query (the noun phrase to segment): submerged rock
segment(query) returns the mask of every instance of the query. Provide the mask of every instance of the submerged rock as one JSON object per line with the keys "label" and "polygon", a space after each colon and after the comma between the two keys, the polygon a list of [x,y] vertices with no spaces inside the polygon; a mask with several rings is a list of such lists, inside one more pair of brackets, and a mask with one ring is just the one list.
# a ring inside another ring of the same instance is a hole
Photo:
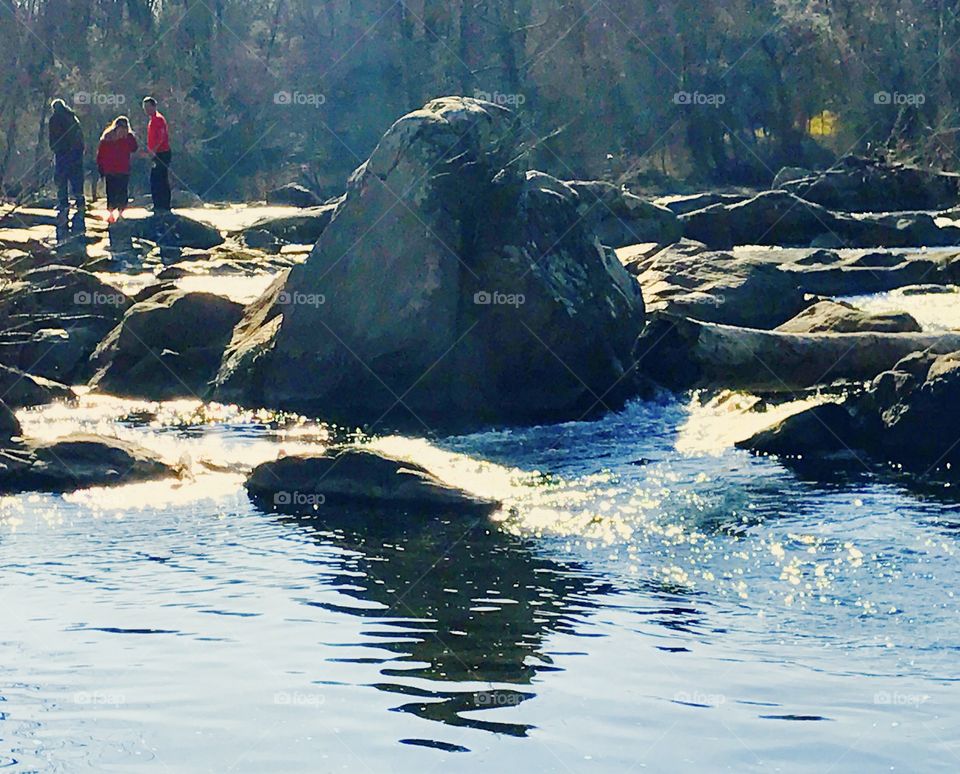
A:
{"label": "submerged rock", "polygon": [[286,457],[257,466],[247,479],[246,486],[251,496],[278,510],[314,512],[325,506],[370,506],[386,510],[448,512],[490,513],[501,507],[497,501],[477,496],[443,482],[420,465],[365,449],[345,449],[324,454]]}
{"label": "submerged rock", "polygon": [[833,333],[874,332],[895,333],[920,332],[922,328],[914,317],[906,313],[889,312],[869,313],[859,309],[848,303],[829,300],[823,300],[812,305],[790,320],[777,327],[777,331],[788,333]]}
{"label": "submerged rock", "polygon": [[227,351],[218,378],[216,396],[221,400],[315,412],[354,423],[375,422],[387,416],[474,426],[494,422],[576,419],[619,403],[630,393],[630,350],[644,323],[641,289],[578,214],[579,197],[567,185],[541,174],[528,177],[518,163],[514,116],[502,107],[469,98],[438,99],[397,121],[349,181],[348,192],[305,263],[294,267],[248,310]]}
{"label": "submerged rock", "polygon": [[225,347],[244,310],[240,304],[214,294],[175,290],[162,290],[130,308],[122,320],[99,345],[90,360],[95,372],[90,385],[116,395],[161,400],[204,395],[216,372]]}
{"label": "submerged rock", "polygon": [[30,441],[12,442],[0,449],[0,492],[11,493],[28,491],[67,492],[93,486],[103,486],[167,478],[176,474],[175,470],[163,462],[153,453],[135,443],[118,439],[80,433],[49,441]]}

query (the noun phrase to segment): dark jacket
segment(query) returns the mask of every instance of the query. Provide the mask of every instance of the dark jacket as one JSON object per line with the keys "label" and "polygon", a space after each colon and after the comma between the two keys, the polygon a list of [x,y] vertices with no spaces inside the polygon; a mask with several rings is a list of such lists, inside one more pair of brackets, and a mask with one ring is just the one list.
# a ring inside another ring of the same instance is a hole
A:
{"label": "dark jacket", "polygon": [[66,155],[82,155],[84,150],[84,142],[82,129],[79,120],[74,112],[69,107],[63,106],[53,112],[49,120],[49,143],[51,151],[57,156]]}

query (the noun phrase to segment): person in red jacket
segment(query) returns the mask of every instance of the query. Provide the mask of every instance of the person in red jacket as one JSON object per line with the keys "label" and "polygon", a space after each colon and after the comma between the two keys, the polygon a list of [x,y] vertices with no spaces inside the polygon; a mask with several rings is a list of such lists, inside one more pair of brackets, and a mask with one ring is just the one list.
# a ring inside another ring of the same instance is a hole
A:
{"label": "person in red jacket", "polygon": [[171,158],[171,150],[168,125],[164,116],[159,112],[156,99],[148,96],[142,100],[143,109],[149,118],[147,132],[147,148],[152,161],[150,182],[154,213],[170,212],[171,207],[171,189],[169,179],[169,169]]}
{"label": "person in red jacket", "polygon": [[113,223],[121,216],[128,203],[128,190],[131,167],[131,157],[138,149],[138,143],[135,136],[130,130],[129,119],[125,116],[119,116],[106,128],[101,136],[97,154],[97,166],[101,176],[105,178],[108,215],[108,222]]}

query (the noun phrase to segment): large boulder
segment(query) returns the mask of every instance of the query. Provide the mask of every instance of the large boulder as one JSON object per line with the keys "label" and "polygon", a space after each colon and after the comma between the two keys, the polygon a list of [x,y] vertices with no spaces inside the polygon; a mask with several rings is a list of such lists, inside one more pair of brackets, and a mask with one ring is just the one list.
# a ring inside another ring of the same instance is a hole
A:
{"label": "large boulder", "polygon": [[253,232],[267,232],[275,238],[288,243],[314,245],[329,224],[337,207],[338,203],[334,203],[308,208],[294,215],[283,216],[260,219],[244,231],[245,236]]}
{"label": "large boulder", "polygon": [[118,289],[103,282],[92,273],[69,266],[52,265],[28,271],[19,279],[7,284],[0,289],[0,364],[61,382],[84,381],[89,375],[85,370],[88,359],[100,341],[118,322],[133,302]]}
{"label": "large boulder", "polygon": [[650,242],[669,244],[680,239],[682,231],[676,214],[668,208],[653,203],[608,182],[600,181],[566,181],[566,185],[576,193],[578,202],[578,212],[592,224],[602,243],[616,249],[629,245]]}
{"label": "large boulder", "polygon": [[222,400],[316,412],[348,422],[376,422],[386,415],[469,425],[577,418],[617,404],[630,394],[630,350],[645,321],[640,288],[577,212],[579,197],[564,183],[544,175],[527,175],[518,162],[514,115],[502,107],[470,98],[453,97],[436,100],[397,121],[350,180],[346,197],[305,263],[294,267],[247,311],[227,351],[218,378],[216,396]]}
{"label": "large boulder", "polygon": [[321,204],[321,198],[305,187],[295,183],[290,183],[267,192],[266,200],[269,204],[299,207],[314,207]]}
{"label": "large boulder", "polygon": [[225,347],[243,312],[241,305],[220,295],[167,289],[131,307],[123,319],[100,344],[90,359],[95,372],[90,386],[117,395],[160,400],[203,395],[216,373]]}
{"label": "large boulder", "polygon": [[322,506],[370,506],[393,511],[490,513],[501,507],[497,501],[475,495],[443,482],[425,468],[414,463],[364,449],[352,448],[322,454],[285,457],[259,465],[248,476],[246,487],[251,496],[275,510],[298,511],[316,511]]}
{"label": "large boulder", "polygon": [[922,328],[914,317],[906,313],[890,312],[869,313],[859,309],[848,303],[829,300],[822,300],[812,305],[790,320],[775,329],[787,333],[841,333],[870,332],[899,333],[920,332]]}
{"label": "large boulder", "polygon": [[822,172],[802,175],[779,173],[773,186],[834,210],[864,212],[884,212],[946,209],[956,205],[960,196],[960,175],[899,164],[889,164],[869,159],[851,157],[844,160],[838,167]]}
{"label": "large boulder", "polygon": [[26,491],[67,492],[94,486],[104,486],[160,479],[175,476],[176,471],[157,457],[154,453],[133,442],[87,434],[75,434],[50,441],[6,440],[0,446],[0,491],[7,494]]}

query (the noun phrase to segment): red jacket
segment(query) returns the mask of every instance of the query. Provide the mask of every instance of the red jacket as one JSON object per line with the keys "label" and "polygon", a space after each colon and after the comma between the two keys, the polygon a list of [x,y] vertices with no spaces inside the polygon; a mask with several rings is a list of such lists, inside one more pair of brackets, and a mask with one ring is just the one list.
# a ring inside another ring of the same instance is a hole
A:
{"label": "red jacket", "polygon": [[128,133],[125,137],[113,140],[101,139],[96,158],[98,170],[104,175],[123,175],[130,174],[131,168],[131,156],[139,147],[136,138],[132,133]]}
{"label": "red jacket", "polygon": [[147,133],[147,144],[148,150],[152,153],[170,151],[170,146],[168,128],[166,120],[162,114],[157,112],[149,119]]}

